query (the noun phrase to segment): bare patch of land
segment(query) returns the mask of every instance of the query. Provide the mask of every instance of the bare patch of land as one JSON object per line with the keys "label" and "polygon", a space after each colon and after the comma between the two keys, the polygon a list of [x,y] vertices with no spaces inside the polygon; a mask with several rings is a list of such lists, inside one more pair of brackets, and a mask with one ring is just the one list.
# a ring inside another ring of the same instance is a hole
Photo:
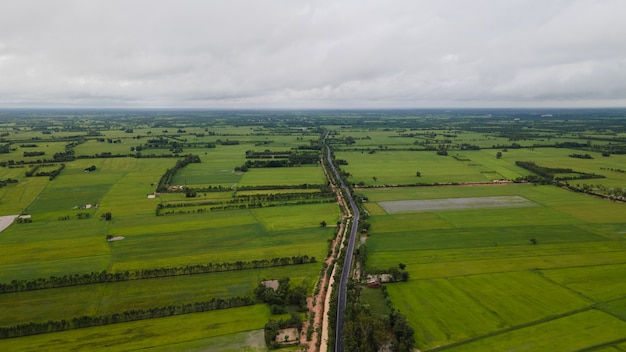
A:
{"label": "bare patch of land", "polygon": [[390,201],[378,202],[378,205],[382,207],[386,212],[390,214],[408,212],[443,210],[473,209],[486,208],[513,207],[523,207],[536,206],[537,204],[521,196],[497,196],[493,197],[463,198],[434,199],[428,200],[412,200]]}
{"label": "bare patch of land", "polygon": [[13,223],[13,221],[20,215],[10,215],[6,216],[0,216],[0,233]]}
{"label": "bare patch of land", "polygon": [[125,239],[125,237],[123,236],[115,236],[110,238],[109,238],[106,240],[110,242],[115,241],[119,241]]}
{"label": "bare patch of land", "polygon": [[296,341],[297,341],[299,335],[298,330],[297,328],[288,328],[286,329],[281,329],[279,332],[278,336],[276,337],[276,341],[280,343],[292,343]]}

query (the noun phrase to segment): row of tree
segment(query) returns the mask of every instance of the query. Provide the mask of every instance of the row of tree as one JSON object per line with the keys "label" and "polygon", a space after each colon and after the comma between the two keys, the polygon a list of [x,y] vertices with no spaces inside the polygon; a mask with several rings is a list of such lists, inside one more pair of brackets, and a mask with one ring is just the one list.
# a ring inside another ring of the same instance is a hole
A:
{"label": "row of tree", "polygon": [[573,158],[588,159],[593,159],[593,157],[589,154],[571,153],[573,154],[569,154],[569,157]]}
{"label": "row of tree", "polygon": [[178,160],[173,168],[167,169],[160,179],[156,190],[159,192],[166,192],[171,183],[172,179],[178,170],[186,166],[191,163],[200,163],[201,161],[198,155],[187,155],[182,159]]}
{"label": "row of tree", "polygon": [[0,328],[0,339],[9,338],[39,334],[91,327],[148,319],[166,317],[176,315],[194,313],[222,309],[245,306],[254,304],[254,300],[249,297],[233,297],[225,299],[215,298],[209,301],[196,302],[177,305],[172,305],[143,309],[135,309],[129,310],[119,313],[104,315],[80,316],[67,320],[63,320],[40,322],[33,322]]}
{"label": "row of tree", "polygon": [[300,192],[296,193],[283,193],[238,195],[233,197],[233,199],[225,201],[218,201],[214,200],[195,202],[173,203],[158,204],[156,208],[160,209],[173,208],[194,207],[208,205],[235,204],[244,204],[266,202],[284,201],[293,200],[304,200],[326,198],[333,195],[332,192],[328,192],[324,193],[320,192]]}
{"label": "row of tree", "polygon": [[[324,189],[328,185],[316,184],[304,184],[290,185],[255,185],[237,186],[236,190],[240,191],[257,190],[271,190],[294,189]],[[236,189],[233,187],[225,187],[221,185],[215,186],[210,186],[203,188],[194,188],[192,189],[198,193],[207,192],[230,192]]]}
{"label": "row of tree", "polygon": [[384,285],[380,289],[383,294],[385,303],[388,307],[390,314],[375,313],[370,309],[370,305],[361,301],[361,292],[368,289],[355,282],[349,282],[347,296],[347,303],[345,311],[345,322],[342,334],[345,351],[364,351],[376,352],[384,348],[396,352],[412,352],[415,341],[414,332],[406,317],[397,310],[393,309],[391,300]]}
{"label": "row of tree", "polygon": [[36,176],[39,177],[44,176],[49,177],[50,181],[57,177],[64,168],[65,168],[65,164],[61,163],[58,168],[50,171],[44,171],[36,172],[39,168],[41,166],[46,166],[50,164],[35,165],[25,173],[25,176],[28,177]]}
{"label": "row of tree", "polygon": [[278,154],[268,155],[255,153],[246,155],[246,158],[251,158],[256,160],[248,160],[241,166],[235,168],[235,171],[240,172],[245,172],[251,168],[265,168],[286,167],[290,167],[302,165],[314,165],[320,162],[320,156],[318,152],[293,152],[293,151],[287,154]]}
{"label": "row of tree", "polygon": [[24,157],[29,157],[45,155],[45,152],[43,151],[36,151],[30,152],[24,151],[23,154]]}
{"label": "row of tree", "polygon": [[165,277],[200,274],[261,268],[315,263],[316,259],[307,255],[300,255],[289,257],[277,257],[270,259],[264,259],[248,261],[243,261],[189,265],[178,267],[145,269],[130,271],[122,271],[114,273],[104,271],[85,274],[79,274],[59,276],[53,276],[46,278],[40,278],[29,280],[14,280],[9,283],[0,283],[0,293],[9,293],[80,285],[146,279]]}
{"label": "row of tree", "polygon": [[16,179],[8,178],[6,179],[1,179],[0,182],[0,188],[5,187],[7,184],[18,183],[18,180]]}
{"label": "row of tree", "polygon": [[[331,198],[325,198],[327,199],[307,200],[302,200],[290,202],[270,203],[269,204],[260,202],[256,203],[228,204],[227,205],[215,206],[209,208],[209,211],[213,212],[218,211],[234,210],[243,209],[249,209],[267,207],[287,206],[302,205],[318,204],[327,203],[332,203],[337,201]],[[202,208],[192,211],[180,211],[176,212],[172,211],[158,211],[157,216],[174,214],[206,212],[206,208]]]}
{"label": "row of tree", "polygon": [[[558,180],[562,181],[567,180],[588,179],[599,178],[605,178],[605,176],[591,173],[591,174],[582,172],[574,171],[570,168],[553,168],[540,166],[531,161],[515,161],[516,165],[534,173],[540,177],[538,178],[533,175],[525,177],[526,180],[530,182],[545,183],[554,180]],[[574,174],[577,176],[555,176],[558,174]]]}

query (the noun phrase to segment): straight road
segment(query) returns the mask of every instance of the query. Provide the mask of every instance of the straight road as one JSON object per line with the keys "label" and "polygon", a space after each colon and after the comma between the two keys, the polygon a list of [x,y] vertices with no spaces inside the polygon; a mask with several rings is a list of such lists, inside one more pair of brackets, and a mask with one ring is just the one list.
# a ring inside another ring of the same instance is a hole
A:
{"label": "straight road", "polygon": [[343,191],[344,197],[350,205],[352,215],[352,219],[349,238],[339,284],[338,291],[337,313],[336,324],[335,352],[344,352],[342,334],[344,322],[347,293],[347,283],[351,269],[354,249],[357,235],[360,213],[352,196],[350,191],[341,178],[333,162],[331,151],[326,142],[328,135],[328,131],[323,139],[323,143],[326,149],[326,157],[333,173],[340,184],[339,186]]}

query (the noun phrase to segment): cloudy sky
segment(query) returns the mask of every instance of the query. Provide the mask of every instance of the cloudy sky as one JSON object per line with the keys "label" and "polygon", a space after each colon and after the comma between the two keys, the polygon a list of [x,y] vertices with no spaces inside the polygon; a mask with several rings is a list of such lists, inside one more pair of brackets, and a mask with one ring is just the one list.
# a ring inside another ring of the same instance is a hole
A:
{"label": "cloudy sky", "polygon": [[0,1],[0,108],[23,107],[321,108],[527,107],[626,107],[626,0],[390,0],[370,1],[178,0],[174,1],[94,0]]}

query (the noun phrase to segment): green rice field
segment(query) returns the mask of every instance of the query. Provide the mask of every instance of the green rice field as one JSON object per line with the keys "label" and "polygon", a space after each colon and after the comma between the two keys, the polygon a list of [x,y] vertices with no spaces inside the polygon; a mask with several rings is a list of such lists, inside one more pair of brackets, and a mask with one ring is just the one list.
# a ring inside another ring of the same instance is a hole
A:
{"label": "green rice field", "polygon": [[[387,289],[394,306],[407,315],[416,332],[417,347],[421,350],[498,350],[526,346],[520,339],[532,331],[532,336],[524,350],[539,351],[554,348],[553,341],[558,333],[546,328],[552,325],[557,332],[587,315],[607,324],[607,330],[590,339],[575,335],[564,335],[563,350],[574,350],[599,344],[611,344],[623,337],[619,331],[624,322],[612,316],[624,313],[622,300],[626,295],[622,282],[626,260],[624,206],[549,186],[518,185],[517,184],[462,187],[423,187],[399,190],[365,189],[358,191],[368,198],[367,209],[381,201],[383,208],[369,217],[368,267],[385,268],[405,264],[410,275],[409,282],[389,284]],[[474,203],[487,197],[510,197],[514,195],[532,202],[533,206],[511,207],[491,201],[486,208],[476,209]],[[384,212],[384,204],[394,204],[400,200],[420,204],[397,214]],[[591,330],[597,323],[588,323]],[[456,204],[452,208],[441,204]]]}
{"label": "green rice field", "polygon": [[[288,152],[295,146],[310,141],[299,138],[307,133],[294,129],[292,134],[273,135],[270,128],[262,134],[251,128],[226,125],[201,128],[186,125],[176,128],[138,128],[131,132],[105,129],[73,146],[71,151],[80,158],[37,164],[37,171],[48,173],[64,166],[56,177],[26,177],[31,164],[65,151],[70,140],[77,134],[52,132],[53,137],[69,139],[64,142],[53,141],[17,142],[25,145],[0,156],[0,161],[17,165],[0,167],[0,180],[10,178],[19,180],[0,188],[0,215],[29,214],[33,222],[11,225],[0,234],[0,245],[5,253],[0,260],[0,283],[106,271],[112,273],[160,268],[178,268],[197,264],[248,262],[306,255],[317,259],[315,263],[92,284],[0,294],[0,327],[72,319],[76,317],[118,314],[125,311],[237,297],[250,297],[261,280],[289,277],[291,287],[302,287],[309,294],[313,293],[328,247],[328,242],[335,234],[335,226],[321,227],[320,222],[335,224],[341,217],[340,207],[324,198],[311,204],[297,204],[298,194],[319,192],[326,179],[319,164],[291,168],[253,169],[246,173],[234,172],[234,168],[246,162],[245,151],[262,148]],[[268,320],[286,318],[270,314],[268,305],[258,303],[252,306],[163,318],[0,340],[0,349],[9,351],[48,350],[121,350],[153,348],[164,350],[266,351],[262,328]],[[156,187],[165,171],[174,167],[180,158],[175,153],[199,155],[201,162],[181,167],[169,184],[202,189],[221,188],[214,192],[201,192],[190,199],[182,192],[156,193]],[[226,204],[233,199],[238,185],[249,187],[239,195],[295,197],[288,206],[276,200],[267,207],[239,207],[207,211],[214,204]],[[40,138],[41,133],[25,129],[13,138]],[[170,205],[177,211],[157,217],[157,207]],[[171,142],[180,143],[184,139],[191,144],[182,151],[173,149]],[[21,156],[25,152],[44,152],[38,156]],[[107,242],[107,235],[121,240]],[[151,156],[135,158],[135,153]],[[101,216],[111,213],[110,221]],[[238,144],[220,143],[236,140]],[[317,133],[308,138],[318,139]]]}
{"label": "green rice field", "polygon": [[[0,329],[15,329],[18,324],[66,323],[78,317],[97,317],[236,297],[255,299],[254,290],[262,280],[290,277],[290,285],[312,295],[342,214],[318,158],[325,148],[319,141],[325,137],[342,175],[362,207],[361,219],[367,259],[355,272],[363,273],[359,301],[391,330],[389,317],[399,310],[414,331],[414,348],[421,351],[626,351],[626,170],[626,134],[622,118],[614,111],[567,111],[547,119],[536,111],[467,111],[412,111],[319,111],[235,111],[99,112],[65,115],[59,112],[4,112],[0,119],[0,216],[23,216],[0,232],[0,284],[13,285],[22,291],[0,293]],[[288,319],[289,315],[271,314],[270,307],[260,300],[249,306],[169,316],[81,328],[0,339],[1,351],[132,351],[266,351],[263,329],[268,320]],[[132,280],[102,281],[34,290],[36,282],[102,272],[132,276]],[[364,289],[368,271],[388,271],[392,268],[408,272],[407,281],[384,283],[385,289]],[[188,274],[184,268],[212,264],[228,270]],[[307,264],[292,263],[304,256],[317,259]],[[140,277],[140,271],[159,273],[159,277]]]}

